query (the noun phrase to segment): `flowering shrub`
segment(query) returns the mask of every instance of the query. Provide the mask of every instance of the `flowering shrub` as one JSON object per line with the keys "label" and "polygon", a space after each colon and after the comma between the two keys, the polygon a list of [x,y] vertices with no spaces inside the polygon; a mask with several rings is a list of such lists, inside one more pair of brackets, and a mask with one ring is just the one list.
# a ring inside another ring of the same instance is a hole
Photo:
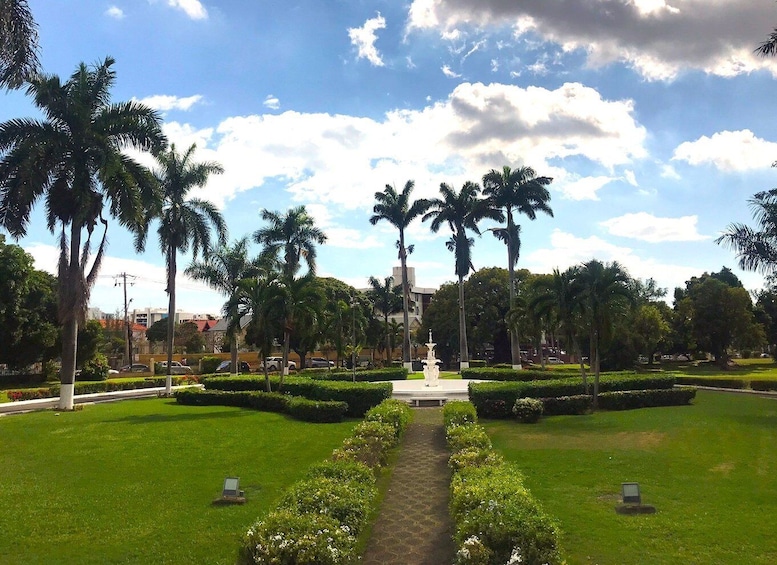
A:
{"label": "flowering shrub", "polygon": [[532,398],[521,398],[516,400],[512,410],[518,421],[522,423],[534,423],[538,422],[543,413],[543,404],[541,400]]}
{"label": "flowering shrub", "polygon": [[314,465],[309,469],[305,476],[309,479],[319,478],[327,478],[350,482],[355,482],[367,485],[375,486],[375,477],[371,469],[362,463],[351,461],[337,461],[327,460]]}
{"label": "flowering shrub", "polygon": [[395,399],[388,399],[367,411],[365,415],[365,421],[374,421],[389,424],[394,428],[395,436],[398,440],[404,433],[411,420],[412,412],[406,403]]}
{"label": "flowering shrub", "polygon": [[244,536],[238,559],[238,565],[271,564],[296,565],[349,565],[357,562],[356,539],[347,526],[341,525],[333,518],[319,514],[300,514],[286,510],[279,510],[269,514],[265,519],[253,525]]}
{"label": "flowering shrub", "polygon": [[108,372],[110,368],[107,358],[104,354],[96,353],[94,357],[83,364],[79,379],[87,381],[102,381],[107,380],[109,374]]}
{"label": "flowering shrub", "polygon": [[450,426],[447,430],[447,440],[450,450],[454,453],[466,448],[492,449],[491,441],[483,428],[476,424],[467,424],[458,426]]}
{"label": "flowering shrub", "polygon": [[503,457],[498,453],[490,449],[468,448],[464,448],[452,454],[449,460],[449,467],[455,472],[467,467],[479,467],[489,465],[500,465],[504,463]]}
{"label": "flowering shrub", "polygon": [[493,552],[481,542],[477,535],[473,535],[466,539],[461,545],[456,555],[454,565],[490,565],[493,556]]}
{"label": "flowering shrub", "polygon": [[7,395],[10,401],[20,401],[54,397],[50,388],[39,388],[37,389],[7,390]]}
{"label": "flowering shrub", "polygon": [[390,424],[374,421],[363,421],[353,428],[353,435],[357,437],[373,437],[377,439],[383,444],[383,448],[387,450],[398,443],[394,427]]}
{"label": "flowering shrub", "polygon": [[461,425],[467,423],[477,423],[477,414],[473,404],[466,401],[450,401],[445,404],[443,408],[443,417],[446,428],[452,425]]}

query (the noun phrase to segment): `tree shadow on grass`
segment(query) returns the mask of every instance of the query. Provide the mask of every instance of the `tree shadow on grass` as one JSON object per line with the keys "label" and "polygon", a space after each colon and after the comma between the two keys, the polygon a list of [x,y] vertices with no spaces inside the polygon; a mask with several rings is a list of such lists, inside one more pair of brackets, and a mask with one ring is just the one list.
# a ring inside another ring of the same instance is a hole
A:
{"label": "tree shadow on grass", "polygon": [[255,413],[255,411],[243,409],[235,410],[233,409],[216,412],[164,414],[129,415],[125,417],[112,420],[107,420],[108,423],[120,423],[139,424],[165,422],[175,422],[219,419],[238,418]]}

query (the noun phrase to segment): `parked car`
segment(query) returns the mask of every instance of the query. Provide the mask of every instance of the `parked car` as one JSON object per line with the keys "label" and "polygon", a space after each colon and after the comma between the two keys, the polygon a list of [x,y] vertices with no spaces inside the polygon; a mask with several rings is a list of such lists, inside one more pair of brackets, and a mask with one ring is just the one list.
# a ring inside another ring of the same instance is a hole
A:
{"label": "parked car", "polygon": [[[216,369],[216,373],[231,373],[231,360],[226,360],[221,362]],[[239,361],[239,373],[250,373],[251,369],[250,365],[244,361]]]}
{"label": "parked car", "polygon": [[[267,357],[259,369],[263,370],[266,364],[268,371],[279,371],[282,364],[282,357]],[[296,363],[293,361],[288,361],[287,363],[289,371],[296,370]]]}
{"label": "parked car", "polygon": [[547,358],[548,363],[551,364],[564,364],[565,362],[557,357],[556,357],[551,356]]}
{"label": "parked car", "polygon": [[137,364],[126,365],[120,368],[119,371],[121,373],[135,373],[150,372],[149,366],[143,364],[135,363]]}
{"label": "parked car", "polygon": [[310,366],[313,368],[325,368],[334,367],[334,362],[326,359],[322,357],[310,357]]}
{"label": "parked car", "polygon": [[[191,367],[182,364],[176,361],[171,361],[171,369],[170,373],[173,375],[178,375],[193,374]],[[160,372],[163,374],[167,374],[167,361],[159,362],[160,368]]]}

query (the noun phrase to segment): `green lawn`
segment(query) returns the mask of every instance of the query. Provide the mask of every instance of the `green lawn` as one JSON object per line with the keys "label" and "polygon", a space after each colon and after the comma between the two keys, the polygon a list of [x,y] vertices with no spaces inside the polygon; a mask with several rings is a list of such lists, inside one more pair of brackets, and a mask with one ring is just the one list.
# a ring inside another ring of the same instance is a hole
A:
{"label": "green lawn", "polygon": [[[312,463],[325,459],[350,431],[356,421],[339,424],[307,424],[280,415],[226,407],[182,407],[167,398],[92,405],[71,413],[48,411],[0,418],[0,472],[0,563],[49,564],[234,564],[241,532],[270,508],[287,486],[299,478]],[[248,501],[244,506],[214,506],[212,502],[220,495],[224,476],[239,476]]]}
{"label": "green lawn", "polygon": [[712,378],[740,379],[747,380],[755,379],[764,380],[777,380],[777,364],[771,359],[752,358],[754,359],[733,359],[735,365],[724,371],[712,362],[662,362],[661,367],[664,371],[674,372],[679,374]]}
{"label": "green lawn", "polygon": [[[620,412],[603,412],[588,416],[550,417],[535,425],[521,425],[508,421],[483,421],[497,448],[524,470],[529,488],[561,526],[563,546],[570,564],[620,565],[705,564],[718,563],[750,565],[777,563],[777,541],[773,520],[777,511],[777,399],[700,391],[694,406],[648,409]],[[643,502],[657,506],[656,515],[620,516],[613,511],[620,498],[620,482],[637,481],[642,487]]]}

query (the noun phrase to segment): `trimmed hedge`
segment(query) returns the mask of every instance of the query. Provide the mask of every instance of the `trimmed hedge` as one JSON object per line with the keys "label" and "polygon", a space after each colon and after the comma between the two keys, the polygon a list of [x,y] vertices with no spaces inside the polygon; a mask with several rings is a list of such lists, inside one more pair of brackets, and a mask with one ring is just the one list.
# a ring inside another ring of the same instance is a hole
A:
{"label": "trimmed hedge", "polygon": [[216,405],[250,408],[262,411],[283,413],[287,412],[289,402],[292,397],[286,395],[256,391],[247,391],[233,392],[198,390],[179,390],[174,393],[178,404],[203,406]]}
{"label": "trimmed hedge", "polygon": [[[565,379],[582,378],[579,371],[579,367],[570,366],[569,368],[557,369],[548,369],[544,370],[537,368],[529,369],[515,370],[509,367],[505,368],[492,367],[488,368],[472,368],[461,371],[461,379],[471,379],[501,381],[520,381],[525,382],[539,380],[556,380]],[[600,372],[600,379],[606,375],[613,376],[634,375],[635,371]],[[587,373],[590,381],[593,376]]]}
{"label": "trimmed hedge", "polygon": [[[165,376],[150,378],[140,378],[129,380],[83,381],[76,381],[74,385],[74,394],[79,395],[103,392],[111,392],[125,390],[135,390],[139,389],[161,387],[165,386]],[[55,384],[50,387],[37,389],[32,398],[49,398],[58,397],[60,393],[60,384]],[[172,386],[176,386],[199,383],[199,378],[192,375],[172,376]],[[8,391],[9,400],[26,400],[30,398],[13,398],[20,395],[15,393],[22,393],[21,396],[25,396],[25,390]]]}
{"label": "trimmed hedge", "polygon": [[348,403],[337,401],[330,401],[310,400],[306,398],[292,396],[288,402],[288,413],[293,417],[298,420],[316,423],[328,423],[341,422],[348,409]]}
{"label": "trimmed hedge", "polygon": [[688,405],[695,398],[696,390],[692,388],[672,388],[674,389],[606,392],[599,395],[599,408],[606,410],[624,410],[654,407]]}
{"label": "trimmed hedge", "polygon": [[445,402],[443,409],[443,414],[444,426],[447,428],[454,425],[460,425],[468,423],[477,423],[477,414],[474,406],[471,402],[465,401],[453,401]]}
{"label": "trimmed hedge", "polygon": [[777,391],[777,380],[750,380],[750,389],[757,391]]}
{"label": "trimmed hedge", "polygon": [[50,388],[38,388],[35,389],[8,390],[7,395],[10,401],[21,401],[47,398],[51,398],[52,396]]}
{"label": "trimmed hedge", "polygon": [[[506,418],[512,415],[510,411],[516,400],[523,397],[541,398],[580,395],[584,393],[582,382],[565,379],[523,382],[498,382],[468,383],[470,401],[475,405],[479,416],[490,418]],[[625,390],[671,389],[676,381],[673,374],[653,375],[641,375],[633,373],[617,373],[600,375],[600,393]]]}
{"label": "trimmed hedge", "polygon": [[746,380],[733,378],[714,378],[699,376],[679,375],[677,378],[677,384],[722,388],[739,389],[745,389],[747,384]]}
{"label": "trimmed hedge", "polygon": [[573,396],[551,397],[542,398],[544,413],[545,416],[566,415],[582,415],[590,413],[593,408],[593,400],[591,395],[575,395]]}
{"label": "trimmed hedge", "polygon": [[406,403],[402,401],[394,399],[387,399],[380,404],[374,407],[369,409],[365,415],[365,421],[372,422],[378,422],[392,426],[394,430],[394,435],[397,440],[404,434],[411,420],[411,414]]}
{"label": "trimmed hedge", "polygon": [[[394,368],[376,369],[365,371],[364,370],[356,371],[355,376],[356,382],[376,382],[398,380],[406,380],[408,376],[408,370],[402,367],[398,368]],[[353,382],[354,374],[349,371],[332,371],[313,369],[309,375],[307,370],[302,372],[302,376],[309,376],[312,380],[341,381]]]}

